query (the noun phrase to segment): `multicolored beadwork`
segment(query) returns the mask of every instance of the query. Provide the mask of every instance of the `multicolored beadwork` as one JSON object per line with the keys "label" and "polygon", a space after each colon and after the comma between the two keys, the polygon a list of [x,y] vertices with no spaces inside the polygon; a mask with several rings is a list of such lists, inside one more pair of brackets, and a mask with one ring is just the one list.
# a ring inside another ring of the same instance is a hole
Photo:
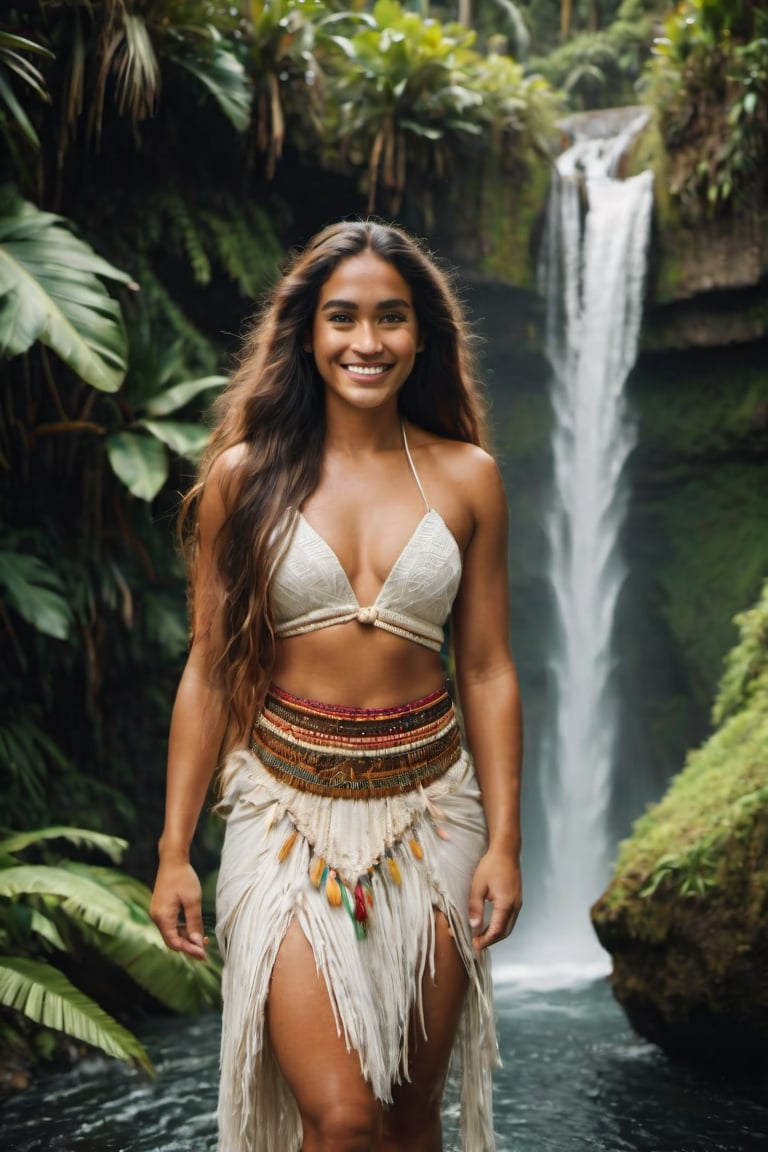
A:
{"label": "multicolored beadwork", "polygon": [[338,799],[361,799],[396,795],[433,782],[457,759],[461,749],[461,737],[451,699],[445,691],[438,691],[412,704],[386,709],[353,709],[325,705],[292,696],[272,686],[253,730],[251,749],[270,774],[298,789]]}

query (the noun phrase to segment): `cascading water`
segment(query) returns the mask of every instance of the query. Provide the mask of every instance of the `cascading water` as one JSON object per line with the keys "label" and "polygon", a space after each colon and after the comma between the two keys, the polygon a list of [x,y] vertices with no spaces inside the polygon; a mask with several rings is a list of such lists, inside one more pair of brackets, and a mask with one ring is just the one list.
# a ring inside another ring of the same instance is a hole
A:
{"label": "cascading water", "polygon": [[616,178],[617,164],[647,116],[634,110],[615,134],[577,138],[559,159],[550,194],[541,271],[547,306],[546,352],[552,369],[554,483],[547,527],[557,632],[554,660],[555,712],[549,719],[539,767],[547,862],[541,884],[527,873],[526,923],[522,938],[525,961],[577,971],[607,969],[607,961],[590,928],[588,909],[607,883],[613,844],[608,818],[614,776],[618,704],[611,686],[616,657],[611,646],[616,602],[626,574],[617,541],[625,510],[624,466],[635,442],[635,426],[623,389],[637,354],[652,204],[652,174],[648,172],[623,181]]}

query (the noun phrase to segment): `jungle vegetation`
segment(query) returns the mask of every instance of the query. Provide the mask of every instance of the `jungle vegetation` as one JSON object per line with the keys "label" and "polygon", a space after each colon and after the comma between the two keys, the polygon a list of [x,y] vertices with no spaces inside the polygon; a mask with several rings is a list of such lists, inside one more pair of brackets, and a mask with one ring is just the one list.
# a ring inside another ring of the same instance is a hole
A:
{"label": "jungle vegetation", "polygon": [[[765,177],[768,53],[764,17],[749,0],[686,0],[670,15],[663,0],[460,0],[458,5],[319,0],[9,0],[0,21],[0,785],[4,802],[0,833],[0,1043],[41,1056],[55,1046],[40,1023],[143,1063],[146,1058],[117,1022],[93,1014],[98,981],[88,957],[121,967],[138,937],[149,940],[145,892],[129,873],[150,881],[162,812],[165,737],[170,705],[187,643],[184,579],[173,536],[174,513],[206,438],[205,411],[228,369],[241,323],[278,269],[285,250],[334,215],[376,211],[428,233],[441,184],[484,151],[546,164],[558,139],[554,122],[563,111],[641,99],[655,100],[665,145],[680,154],[678,197],[719,210]],[[167,998],[176,960],[157,950],[138,984],[156,1002],[177,1010],[215,1001],[215,972],[185,975],[186,998]],[[212,869],[219,829],[206,821],[196,850],[204,873]],[[692,141],[705,140],[704,168],[688,159]],[[77,858],[84,847],[111,862],[86,865]],[[91,984],[74,988],[67,967]],[[109,871],[122,852],[127,873]]]}

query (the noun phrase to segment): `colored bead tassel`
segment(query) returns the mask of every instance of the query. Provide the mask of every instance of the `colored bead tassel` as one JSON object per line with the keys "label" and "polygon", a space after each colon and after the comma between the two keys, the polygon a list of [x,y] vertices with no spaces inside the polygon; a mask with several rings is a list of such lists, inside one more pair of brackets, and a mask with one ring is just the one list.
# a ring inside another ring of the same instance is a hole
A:
{"label": "colored bead tassel", "polygon": [[293,847],[297,837],[297,831],[294,829],[288,836],[283,843],[278,854],[278,861],[283,862],[289,855]]}
{"label": "colored bead tassel", "polygon": [[362,883],[359,880],[354,891],[355,902],[354,915],[355,920],[359,922],[364,922],[367,918],[367,908],[366,899]]}
{"label": "colored bead tassel", "polygon": [[401,883],[401,874],[397,863],[389,852],[387,852],[386,861],[390,874],[394,882],[399,886]]}
{"label": "colored bead tassel", "polygon": [[316,889],[320,887],[324,871],[326,867],[326,861],[321,857],[315,857],[309,874],[311,882]]}
{"label": "colored bead tassel", "polygon": [[364,876],[360,877],[359,883],[363,890],[366,902],[369,908],[373,908],[374,900],[372,882],[369,874]]}
{"label": "colored bead tassel", "polygon": [[329,869],[325,885],[325,892],[329,904],[334,907],[339,907],[342,902],[342,894],[340,885],[335,870]]}
{"label": "colored bead tassel", "polygon": [[423,849],[418,841],[414,836],[409,839],[409,845],[414,856],[419,860],[423,859],[424,855]]}

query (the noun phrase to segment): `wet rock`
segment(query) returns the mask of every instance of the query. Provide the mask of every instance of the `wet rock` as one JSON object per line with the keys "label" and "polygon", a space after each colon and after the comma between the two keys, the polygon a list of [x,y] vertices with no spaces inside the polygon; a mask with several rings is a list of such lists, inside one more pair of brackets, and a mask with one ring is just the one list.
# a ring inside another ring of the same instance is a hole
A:
{"label": "wet rock", "polygon": [[741,640],[730,653],[714,712],[717,729],[704,746],[690,755],[684,771],[674,779],[665,797],[639,820],[631,838],[622,845],[613,880],[591,912],[595,931],[613,959],[612,988],[635,1030],[676,1057],[716,1064],[768,1059],[768,583],[756,608],[737,617]]}

